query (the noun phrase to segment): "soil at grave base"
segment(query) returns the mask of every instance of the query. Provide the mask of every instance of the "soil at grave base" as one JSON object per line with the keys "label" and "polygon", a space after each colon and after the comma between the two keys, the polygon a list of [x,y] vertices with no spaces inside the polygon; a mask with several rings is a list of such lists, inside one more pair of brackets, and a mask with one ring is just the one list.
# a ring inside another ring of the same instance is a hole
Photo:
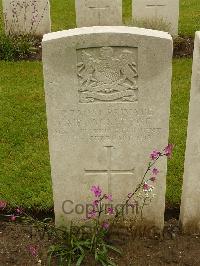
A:
{"label": "soil at grave base", "polygon": [[[173,57],[176,58],[186,57],[187,58],[191,58],[193,54],[194,43],[194,39],[191,37],[184,37],[178,36],[174,41],[174,46]],[[16,58],[16,60],[27,60],[32,61],[37,60],[41,61],[42,59],[42,49],[41,44],[39,39],[36,45],[36,51],[35,53],[27,54],[20,58]]]}
{"label": "soil at grave base", "polygon": [[[151,265],[153,266],[158,265],[188,265],[186,266],[200,265],[200,235],[182,235],[179,230],[177,219],[170,219],[166,224],[163,237],[154,236],[150,238],[142,237],[133,239],[130,235],[123,232],[121,232],[112,237],[111,241],[115,242],[116,246],[122,250],[122,256],[116,256],[112,253],[111,255],[118,266],[135,265],[140,266]],[[27,266],[42,265],[47,265],[47,251],[51,241],[46,238],[41,239],[41,235],[35,234],[30,238],[30,227],[19,223],[11,222],[1,222],[0,227],[0,266],[13,265]],[[36,244],[39,248],[39,254],[38,258],[32,257],[29,253],[27,247],[31,244]],[[97,265],[90,258],[83,265]],[[55,261],[52,265],[58,265]]]}
{"label": "soil at grave base", "polygon": [[173,56],[176,58],[187,57],[189,58],[193,56],[194,43],[194,39],[191,37],[184,37],[178,36],[174,41],[174,47]]}

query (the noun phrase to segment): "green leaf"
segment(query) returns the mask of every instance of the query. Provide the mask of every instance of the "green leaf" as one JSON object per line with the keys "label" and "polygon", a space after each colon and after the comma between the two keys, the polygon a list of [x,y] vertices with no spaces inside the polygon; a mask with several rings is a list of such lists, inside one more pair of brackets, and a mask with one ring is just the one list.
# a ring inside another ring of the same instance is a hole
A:
{"label": "green leaf", "polygon": [[108,248],[120,254],[121,256],[122,252],[120,250],[113,246],[109,245],[104,245],[108,247],[106,248]]}
{"label": "green leaf", "polygon": [[78,245],[78,247],[82,254],[84,253],[84,250],[81,245]]}
{"label": "green leaf", "polygon": [[99,262],[104,266],[110,266],[106,263],[101,259],[99,259]]}
{"label": "green leaf", "polygon": [[85,255],[83,253],[79,258],[76,264],[76,266],[80,266],[83,261],[85,257]]}
{"label": "green leaf", "polygon": [[48,256],[47,261],[47,265],[50,266],[51,264],[52,252],[50,252],[50,254]]}
{"label": "green leaf", "polygon": [[72,237],[71,239],[71,245],[73,248],[74,245],[74,241]]}
{"label": "green leaf", "polygon": [[99,259],[99,258],[97,250],[95,250],[95,260],[98,261]]}
{"label": "green leaf", "polygon": [[109,260],[107,261],[108,265],[109,266],[117,266],[113,261]]}
{"label": "green leaf", "polygon": [[70,253],[68,264],[68,266],[71,266],[71,255]]}
{"label": "green leaf", "polygon": [[106,254],[107,254],[108,250],[107,251],[106,245],[103,245],[103,253]]}

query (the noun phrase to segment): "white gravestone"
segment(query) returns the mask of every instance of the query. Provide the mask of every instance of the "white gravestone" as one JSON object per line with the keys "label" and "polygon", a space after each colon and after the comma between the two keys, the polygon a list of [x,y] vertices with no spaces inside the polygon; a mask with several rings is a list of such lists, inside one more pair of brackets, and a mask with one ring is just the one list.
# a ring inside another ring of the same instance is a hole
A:
{"label": "white gravestone", "polygon": [[42,35],[51,31],[50,5],[49,0],[3,0],[3,6],[4,20],[5,30],[6,34],[25,34]]}
{"label": "white gravestone", "polygon": [[122,25],[122,0],[77,0],[75,1],[76,9],[76,21],[77,27],[98,26],[117,26]]}
{"label": "white gravestone", "polygon": [[[85,216],[85,211],[81,214],[81,206],[91,202],[91,193],[90,188],[94,185],[98,185],[103,188],[104,192],[113,194],[114,206],[122,202],[130,192],[135,189],[146,169],[150,152],[156,148],[162,149],[168,142],[168,129],[170,106],[172,47],[172,39],[168,33],[122,26],[116,27],[98,27],[82,28],[44,35],[43,41],[43,62],[48,124],[48,129],[52,174],[56,224],[60,225],[63,221],[68,224],[71,220],[81,221]],[[156,188],[156,196],[152,203],[144,212],[145,220],[162,230],[164,220],[166,171],[167,167],[165,157],[160,163],[160,175]]]}
{"label": "white gravestone", "polygon": [[183,181],[183,190],[182,194],[181,207],[180,220],[182,224],[184,231],[200,231],[200,32],[196,32],[195,44],[193,60],[192,81],[189,112],[187,138],[185,158],[184,176]]}
{"label": "white gravestone", "polygon": [[179,9],[179,0],[133,0],[132,5],[132,9],[133,19],[140,20],[157,19],[162,20],[167,23],[166,24],[170,26],[170,32],[168,32],[174,36],[177,36],[178,34]]}

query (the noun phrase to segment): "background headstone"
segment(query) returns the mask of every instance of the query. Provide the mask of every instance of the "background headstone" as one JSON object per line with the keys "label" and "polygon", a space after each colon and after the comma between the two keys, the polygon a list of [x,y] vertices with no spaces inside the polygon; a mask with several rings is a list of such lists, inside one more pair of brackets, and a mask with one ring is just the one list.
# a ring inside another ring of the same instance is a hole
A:
{"label": "background headstone", "polygon": [[[82,28],[44,35],[43,41],[43,62],[48,124],[48,130],[51,161],[56,225],[73,220],[80,220],[85,217],[85,210],[80,214],[82,206],[76,204],[86,204],[92,202],[90,189],[92,185],[98,185],[103,188],[104,192],[113,194],[114,205],[122,202],[130,192],[134,190],[140,181],[146,169],[150,153],[154,148],[162,149],[168,142],[168,135],[170,106],[172,61],[172,40],[169,34],[162,32],[122,26],[120,27],[100,27]],[[164,157],[159,164],[160,173],[155,192],[156,196],[151,205],[145,209],[143,215],[148,224],[162,229],[164,222],[165,198],[165,189],[167,165],[166,159]]]}
{"label": "background headstone", "polygon": [[77,27],[99,26],[117,26],[122,25],[122,0],[75,0],[76,10],[76,21]]}
{"label": "background headstone", "polygon": [[173,35],[173,36],[177,36],[178,34],[179,9],[179,0],[133,0],[132,5],[132,9],[133,19],[139,20],[158,19],[158,20],[163,19],[163,21],[170,25],[170,29],[169,33]]}
{"label": "background headstone", "polygon": [[49,0],[3,0],[3,6],[4,20],[5,30],[6,34],[25,34],[42,35],[51,31],[50,5]]}
{"label": "background headstone", "polygon": [[195,44],[193,60],[192,83],[190,98],[190,102],[188,124],[187,140],[186,147],[185,162],[183,184],[183,190],[182,194],[181,207],[180,220],[182,224],[184,231],[200,231],[200,32],[196,32]]}

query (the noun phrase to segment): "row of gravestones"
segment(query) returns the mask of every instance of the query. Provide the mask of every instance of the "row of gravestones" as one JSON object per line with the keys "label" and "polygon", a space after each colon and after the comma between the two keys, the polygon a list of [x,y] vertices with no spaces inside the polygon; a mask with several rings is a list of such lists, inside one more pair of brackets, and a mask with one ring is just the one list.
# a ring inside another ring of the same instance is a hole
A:
{"label": "row of gravestones", "polygon": [[[5,27],[6,33],[11,33],[15,34],[24,33],[30,33],[38,35],[42,35],[51,31],[50,5],[48,0],[3,0],[3,7]],[[76,17],[77,27],[92,26],[113,26],[122,25],[122,0],[76,0]],[[137,20],[162,19],[165,23],[169,24],[171,34],[175,36],[178,35],[179,4],[179,0],[133,0],[133,17]]]}
{"label": "row of gravestones", "polygon": [[[53,185],[55,217],[57,225],[67,224],[73,221],[80,222],[85,216],[90,199],[90,188],[94,185],[99,185],[105,192],[113,195],[113,205],[117,206],[138,184],[144,172],[147,161],[146,155],[156,148],[160,149],[168,143],[172,68],[172,53],[173,47],[172,38],[168,33],[124,26],[103,26],[95,27],[80,28],[59,32],[46,34],[43,39],[43,62],[48,124],[48,129]],[[196,35],[192,84],[184,179],[180,219],[184,230],[200,230],[200,118],[200,31]],[[156,195],[150,205],[144,207],[143,214],[144,221],[162,230],[164,225],[165,197],[166,183],[167,161],[164,159],[157,163],[160,171],[156,186]]]}

